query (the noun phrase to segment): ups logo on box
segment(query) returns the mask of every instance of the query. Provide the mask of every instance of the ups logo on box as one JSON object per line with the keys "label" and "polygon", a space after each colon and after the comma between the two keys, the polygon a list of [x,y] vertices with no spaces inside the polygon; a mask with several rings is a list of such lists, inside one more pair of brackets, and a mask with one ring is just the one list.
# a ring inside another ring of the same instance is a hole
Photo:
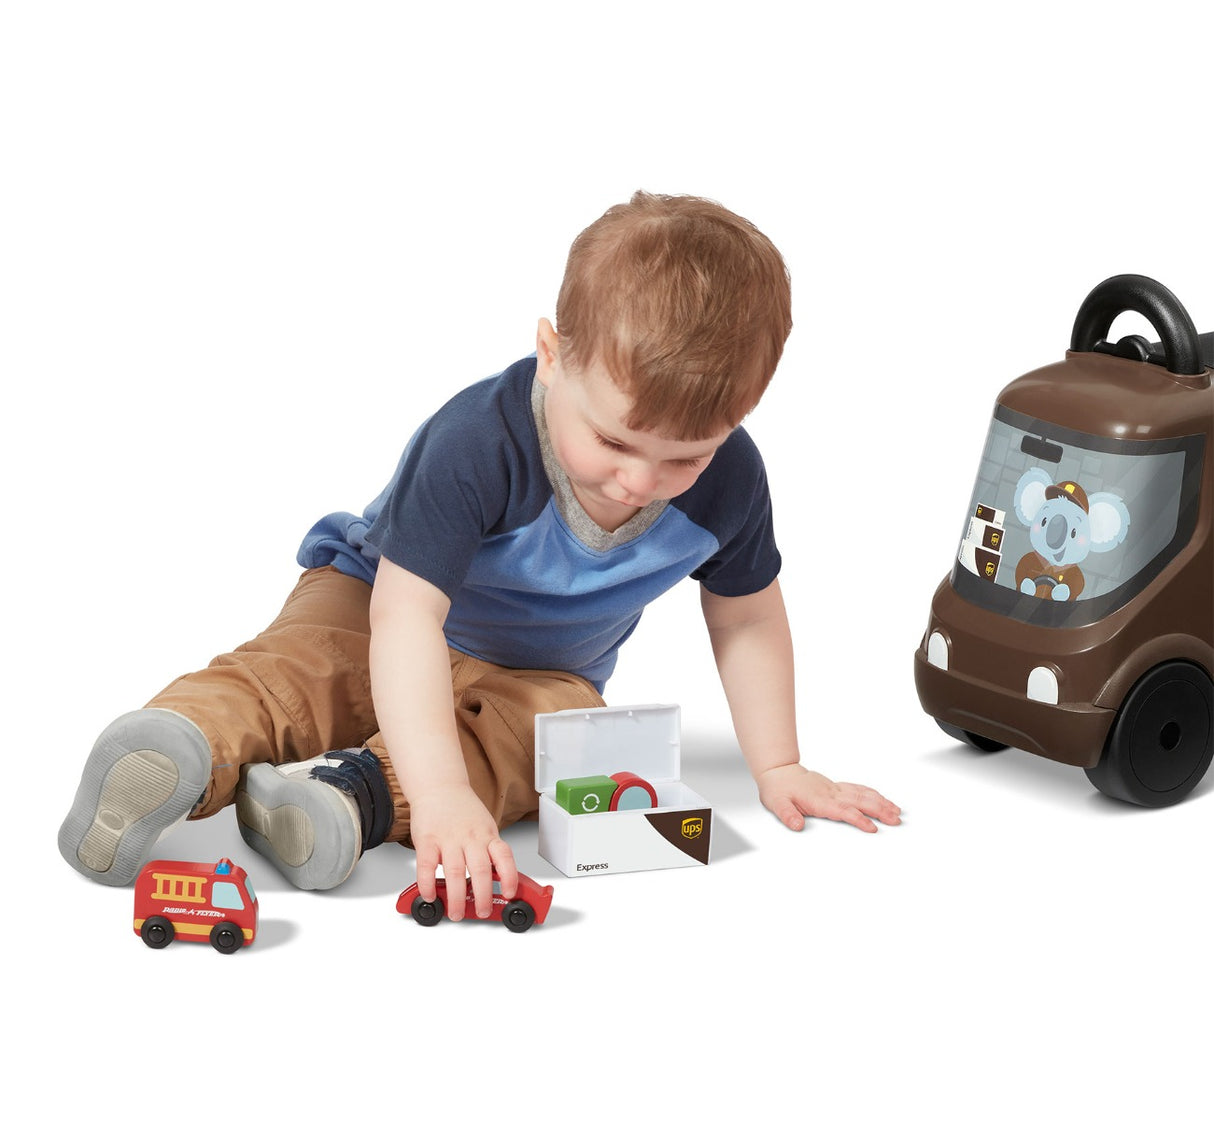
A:
{"label": "ups logo on box", "polygon": [[644,815],[643,820],[673,846],[701,864],[708,863],[710,844],[712,816],[712,809],[696,807],[694,814],[689,814],[689,809],[651,812]]}

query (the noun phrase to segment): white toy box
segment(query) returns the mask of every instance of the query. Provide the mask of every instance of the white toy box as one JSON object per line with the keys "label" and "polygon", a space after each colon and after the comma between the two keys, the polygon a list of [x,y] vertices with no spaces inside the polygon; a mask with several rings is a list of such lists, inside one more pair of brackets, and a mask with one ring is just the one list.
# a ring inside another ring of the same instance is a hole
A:
{"label": "white toy box", "polygon": [[[674,704],[568,710],[536,716],[536,788],[539,793],[538,854],[567,876],[595,875],[707,864],[710,852],[712,812],[707,802],[680,781],[680,709]],[[558,780],[631,772],[651,785],[657,797],[656,807],[570,813],[555,800]]]}

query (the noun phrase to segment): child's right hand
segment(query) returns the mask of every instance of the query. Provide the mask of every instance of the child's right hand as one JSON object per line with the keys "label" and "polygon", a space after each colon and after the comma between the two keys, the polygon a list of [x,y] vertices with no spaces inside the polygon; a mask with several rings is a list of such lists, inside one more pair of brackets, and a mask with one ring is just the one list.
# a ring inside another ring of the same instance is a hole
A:
{"label": "child's right hand", "polygon": [[464,917],[466,893],[458,889],[467,877],[471,878],[477,916],[488,919],[492,908],[493,882],[496,878],[506,899],[513,898],[518,892],[518,874],[511,848],[500,837],[494,820],[470,786],[464,784],[430,789],[423,796],[410,800],[410,832],[416,854],[416,875],[421,897],[430,903],[436,899],[436,868],[441,863],[448,886],[448,917],[457,921]]}

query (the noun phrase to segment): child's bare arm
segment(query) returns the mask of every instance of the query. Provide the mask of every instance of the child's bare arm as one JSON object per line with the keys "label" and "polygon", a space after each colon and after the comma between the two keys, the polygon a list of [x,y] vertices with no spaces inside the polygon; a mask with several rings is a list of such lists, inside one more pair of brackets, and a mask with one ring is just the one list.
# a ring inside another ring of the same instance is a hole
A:
{"label": "child's bare arm", "polygon": [[876,832],[872,819],[891,825],[900,824],[900,809],[871,788],[847,783],[836,783],[801,766],[796,727],[792,640],[778,581],[759,593],[740,597],[722,597],[701,589],[701,602],[716,662],[731,710],[736,734],[764,805],[790,829],[803,829],[805,815],[845,821],[867,832]]}
{"label": "child's bare arm", "polygon": [[[375,710],[385,745],[410,807],[410,829],[417,859],[417,879],[423,899],[435,900],[436,865],[442,863],[447,880],[458,885],[466,873],[471,877],[478,914],[488,918],[492,904],[492,865],[508,898],[517,891],[517,869],[509,846],[500,838],[495,821],[469,785],[454,718],[449,657],[442,629],[450,600],[435,586],[386,559],[380,560],[372,596],[370,669]],[[448,910],[452,920],[464,917],[464,892],[449,891]]]}

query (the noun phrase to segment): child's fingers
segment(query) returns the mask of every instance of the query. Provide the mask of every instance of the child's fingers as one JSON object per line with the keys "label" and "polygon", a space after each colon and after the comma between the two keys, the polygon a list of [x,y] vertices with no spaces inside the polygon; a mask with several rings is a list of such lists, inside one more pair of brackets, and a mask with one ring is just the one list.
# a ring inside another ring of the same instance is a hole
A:
{"label": "child's fingers", "polygon": [[492,885],[493,879],[493,869],[487,852],[479,851],[470,851],[466,857],[477,917],[486,918],[491,914],[493,895]]}
{"label": "child's fingers", "polygon": [[437,896],[436,885],[436,870],[440,855],[437,846],[416,841],[416,872],[418,888],[422,899],[428,902],[434,902]]}
{"label": "child's fingers", "polygon": [[517,895],[519,880],[517,868],[511,848],[505,841],[498,837],[489,844],[488,851],[497,875],[503,894],[508,900]]}
{"label": "child's fingers", "polygon": [[841,784],[841,790],[850,802],[870,817],[890,826],[900,824],[901,808],[872,788],[852,784]]}
{"label": "child's fingers", "polygon": [[805,812],[789,797],[780,797],[775,800],[770,808],[777,818],[788,828],[794,831],[801,831],[804,827]]}
{"label": "child's fingers", "polygon": [[897,813],[890,814],[879,812],[879,807],[864,800],[854,799],[844,795],[818,800],[803,806],[798,805],[790,799],[780,800],[787,803],[786,807],[778,804],[772,810],[788,828],[799,831],[803,828],[805,815],[846,823],[866,833],[874,833],[878,831],[872,819],[874,817],[886,824],[899,824]]}
{"label": "child's fingers", "polygon": [[462,852],[454,849],[449,859],[445,853],[443,858],[444,878],[447,884],[448,916],[453,922],[464,919],[466,908],[466,890],[467,870]]}
{"label": "child's fingers", "polygon": [[829,815],[834,819],[851,825],[867,833],[877,833],[877,827],[867,814],[856,806],[842,803],[836,806],[837,812]]}
{"label": "child's fingers", "polygon": [[763,803],[789,829],[800,832],[804,827],[804,817],[810,816],[843,822],[868,833],[878,832],[875,820],[887,825],[901,824],[901,809],[872,788],[851,783],[834,783],[817,773],[809,773],[799,787],[786,793],[767,791]]}

